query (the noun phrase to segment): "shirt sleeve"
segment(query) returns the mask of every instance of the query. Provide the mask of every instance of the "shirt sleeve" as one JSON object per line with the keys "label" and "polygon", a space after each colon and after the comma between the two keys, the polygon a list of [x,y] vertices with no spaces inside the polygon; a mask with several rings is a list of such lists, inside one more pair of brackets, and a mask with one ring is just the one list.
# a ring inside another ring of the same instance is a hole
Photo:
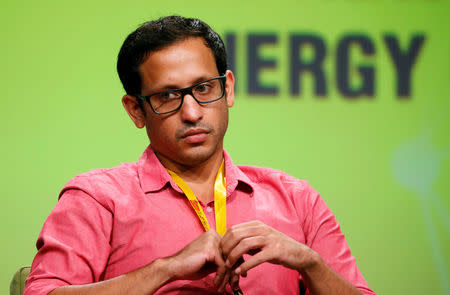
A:
{"label": "shirt sleeve", "polygon": [[306,203],[307,212],[304,223],[304,229],[306,240],[306,245],[318,253],[331,268],[358,289],[364,294],[375,294],[369,287],[357,266],[355,259],[352,254],[338,223],[334,215],[328,207],[317,191],[316,191],[306,183],[303,189],[304,198],[303,199]]}
{"label": "shirt sleeve", "polygon": [[109,257],[110,249],[110,240],[112,225],[112,213],[85,192],[77,189],[70,189],[65,191],[45,222],[43,228],[40,233],[36,245],[38,251],[33,261],[30,274],[26,281],[24,295],[44,295],[61,286],[85,284],[100,281]]}

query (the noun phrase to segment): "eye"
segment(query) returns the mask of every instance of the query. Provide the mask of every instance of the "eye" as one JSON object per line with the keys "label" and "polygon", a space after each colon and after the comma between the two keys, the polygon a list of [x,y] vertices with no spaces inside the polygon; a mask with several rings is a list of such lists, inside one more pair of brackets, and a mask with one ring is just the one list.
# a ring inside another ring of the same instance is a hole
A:
{"label": "eye", "polygon": [[208,83],[203,83],[195,87],[195,92],[200,93],[205,93],[209,92],[212,87],[213,86]]}
{"label": "eye", "polygon": [[178,92],[174,91],[165,91],[158,94],[158,99],[162,101],[168,101],[179,98],[180,96]]}

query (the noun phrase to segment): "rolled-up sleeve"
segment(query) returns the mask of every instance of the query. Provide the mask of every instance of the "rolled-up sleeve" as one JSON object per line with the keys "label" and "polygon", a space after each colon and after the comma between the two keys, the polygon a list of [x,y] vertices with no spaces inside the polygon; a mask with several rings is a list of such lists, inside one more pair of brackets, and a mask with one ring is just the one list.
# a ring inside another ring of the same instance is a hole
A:
{"label": "rolled-up sleeve", "polygon": [[89,194],[81,190],[69,189],[64,192],[44,224],[43,228],[40,233],[36,244],[38,251],[33,261],[30,274],[27,279],[24,294],[29,295],[47,294],[60,286],[86,284],[101,280],[110,254],[110,244],[113,214]]}

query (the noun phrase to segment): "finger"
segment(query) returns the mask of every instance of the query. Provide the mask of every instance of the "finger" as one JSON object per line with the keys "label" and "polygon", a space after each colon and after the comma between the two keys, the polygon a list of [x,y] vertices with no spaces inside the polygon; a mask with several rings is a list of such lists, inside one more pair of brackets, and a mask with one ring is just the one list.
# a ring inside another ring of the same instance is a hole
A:
{"label": "finger", "polygon": [[230,279],[230,285],[233,290],[238,290],[239,288],[240,290],[239,281],[240,276],[236,274],[233,274]]}
{"label": "finger", "polygon": [[242,258],[244,257],[240,257],[235,264],[236,265],[233,265],[234,270],[237,266],[238,266],[245,262],[246,261]]}
{"label": "finger", "polygon": [[214,285],[218,288],[220,287],[224,279],[227,272],[223,271],[224,270],[219,270],[219,268],[218,268],[215,276],[213,281]]}
{"label": "finger", "polygon": [[[268,226],[260,222],[247,222],[249,223],[239,224],[235,225],[228,229],[224,236],[224,238],[223,236],[221,243],[225,243],[224,242],[229,238],[233,236],[239,236],[246,232],[252,233],[256,232],[260,232],[262,230],[266,231],[265,230],[269,228]],[[225,241],[224,240],[223,237],[224,239],[225,237]]]}
{"label": "finger", "polygon": [[[233,281],[236,281],[237,279],[237,283],[235,282],[235,286],[237,286],[234,290],[238,289],[239,287],[239,275],[236,275],[234,272],[235,267],[233,265],[233,268],[231,268],[227,267],[227,271],[228,270],[225,277],[224,278],[223,283],[223,287],[222,284],[218,290],[220,292],[226,291],[225,290],[226,284],[229,283],[232,288],[233,289],[231,282],[232,282],[232,278],[230,277],[234,275],[236,278],[233,279]],[[241,256],[236,263],[237,267],[238,266],[244,262],[244,260]]]}
{"label": "finger", "polygon": [[260,250],[266,245],[267,241],[266,237],[262,236],[254,236],[256,237],[252,237],[246,238],[242,240],[234,247],[226,258],[226,262],[227,266],[230,266],[231,264],[233,267],[238,260],[240,258],[245,254],[255,253],[251,250]]}
{"label": "finger", "polygon": [[241,275],[245,277],[248,271],[253,268],[261,264],[262,263],[270,261],[274,258],[273,257],[269,252],[270,251],[262,251],[249,258],[248,259],[238,267],[234,270],[237,275]]}
{"label": "finger", "polygon": [[220,242],[220,246],[226,257],[229,253],[242,239],[248,238],[254,236],[263,236],[269,233],[269,229],[267,226],[257,223],[259,224],[250,224],[244,227],[242,226],[237,227],[233,226],[233,227],[229,229]]}
{"label": "finger", "polygon": [[218,248],[219,241],[218,239],[215,246],[214,257],[214,263],[216,264],[217,268],[216,275],[213,281],[216,287],[221,286],[223,281],[228,278],[229,274],[229,269],[227,269],[226,265],[219,247]]}
{"label": "finger", "polygon": [[[239,267],[239,266],[245,262],[245,261],[241,256],[236,263],[235,263],[233,267],[233,272],[231,273],[235,274],[234,270]],[[241,276],[243,277],[247,277],[247,274],[246,273],[242,274],[241,272]]]}
{"label": "finger", "polygon": [[227,269],[224,259],[222,258],[222,254],[217,250],[214,254],[214,262],[217,266],[217,274],[222,275],[226,273]]}
{"label": "finger", "polygon": [[241,223],[234,225],[233,224],[233,228],[239,229],[237,228],[242,228],[250,226],[262,225],[266,225],[264,223],[258,220],[254,220],[252,221]]}
{"label": "finger", "polygon": [[221,293],[225,291],[226,285],[229,281],[231,274],[231,270],[228,270],[223,277],[223,279],[220,283],[218,290],[219,293]]}

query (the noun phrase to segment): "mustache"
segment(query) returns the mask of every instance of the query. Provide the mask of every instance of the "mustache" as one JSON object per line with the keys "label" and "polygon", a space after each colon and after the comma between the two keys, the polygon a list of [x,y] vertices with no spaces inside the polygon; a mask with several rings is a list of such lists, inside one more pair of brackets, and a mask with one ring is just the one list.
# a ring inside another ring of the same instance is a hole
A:
{"label": "mustache", "polygon": [[193,129],[198,128],[203,129],[209,133],[213,133],[214,129],[212,125],[202,122],[195,122],[197,123],[187,124],[179,129],[177,130],[175,134],[176,138],[182,138],[183,135],[191,129]]}

